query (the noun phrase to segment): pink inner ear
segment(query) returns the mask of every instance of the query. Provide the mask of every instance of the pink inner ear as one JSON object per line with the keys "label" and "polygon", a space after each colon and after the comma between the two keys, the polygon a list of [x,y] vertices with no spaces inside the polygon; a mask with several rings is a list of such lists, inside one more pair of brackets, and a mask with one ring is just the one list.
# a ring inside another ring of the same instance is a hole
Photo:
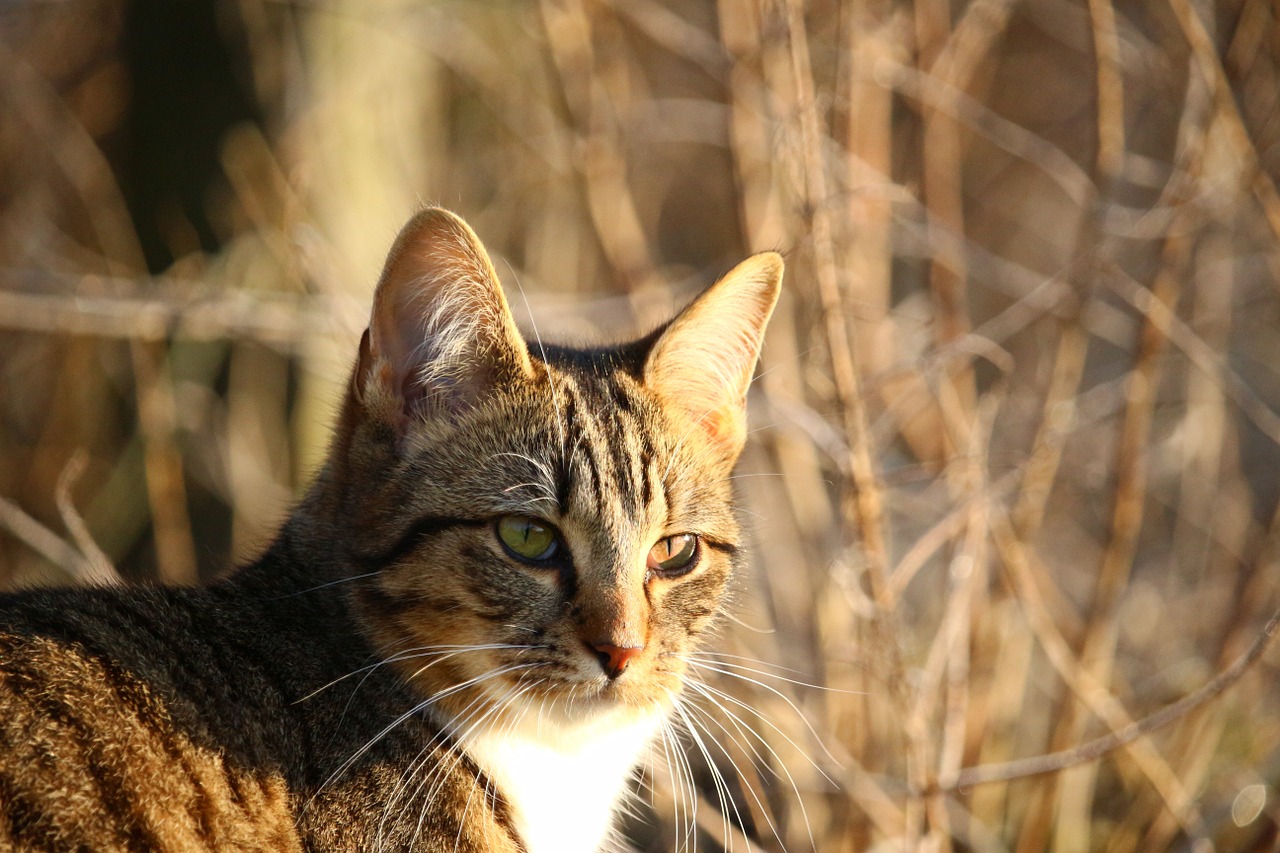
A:
{"label": "pink inner ear", "polygon": [[515,381],[531,372],[524,343],[516,330],[495,273],[483,246],[462,220],[447,211],[435,208],[422,211],[404,228],[391,251],[375,295],[371,323],[358,370],[362,382],[374,381],[399,401],[403,414],[411,418],[439,413],[457,413],[477,405],[503,383]]}
{"label": "pink inner ear", "polygon": [[728,446],[737,446],[741,444],[745,436],[745,426],[741,405],[730,405],[708,413],[701,422],[704,429],[713,440],[720,444]]}
{"label": "pink inner ear", "polygon": [[691,303],[658,337],[645,365],[645,383],[670,406],[697,422],[702,431],[728,458],[736,458],[746,438],[745,397],[760,350],[765,327],[776,302],[782,274],[782,259],[774,253],[766,253],[746,259]]}

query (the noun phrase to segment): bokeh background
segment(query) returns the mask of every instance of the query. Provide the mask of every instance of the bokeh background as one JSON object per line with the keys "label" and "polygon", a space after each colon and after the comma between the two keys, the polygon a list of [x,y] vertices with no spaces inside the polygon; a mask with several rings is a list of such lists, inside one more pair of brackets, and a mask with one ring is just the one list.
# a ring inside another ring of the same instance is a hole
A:
{"label": "bokeh background", "polygon": [[[1277,500],[1280,496],[1280,28],[1272,0],[482,0],[5,0],[0,5],[0,585],[206,579],[259,552],[319,463],[383,256],[401,223],[422,203],[442,203],[466,217],[493,253],[523,326],[560,341],[613,340],[651,327],[750,251],[781,249],[789,269],[752,398],[753,433],[738,478],[756,555],[695,704],[682,772],[650,769],[629,834],[637,850],[1231,851],[1280,849],[1280,655],[1229,672],[1277,607]],[[1071,751],[1188,696],[1227,670],[1229,689],[1140,740],[1076,767],[999,780],[1002,762]]]}

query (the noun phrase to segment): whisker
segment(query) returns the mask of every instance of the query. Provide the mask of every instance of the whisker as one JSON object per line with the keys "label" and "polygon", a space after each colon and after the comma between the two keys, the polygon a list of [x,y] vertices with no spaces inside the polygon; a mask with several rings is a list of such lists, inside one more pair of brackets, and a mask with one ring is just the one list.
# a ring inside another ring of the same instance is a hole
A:
{"label": "whisker", "polygon": [[[426,769],[430,752],[442,742],[441,736],[444,732],[439,732],[429,739],[410,764],[407,775],[418,775],[422,769]],[[401,790],[407,790],[406,779],[403,775],[384,804],[383,813],[379,831],[381,834],[381,828],[390,817],[392,807],[401,795]],[[439,764],[432,766],[418,783],[414,795],[440,772],[446,775],[457,763],[449,764]],[[484,696],[478,695],[460,712],[468,717],[476,712],[472,709],[482,704]],[[425,808],[419,819],[419,828],[426,813]],[[405,798],[412,802],[412,796]],[[428,804],[432,798],[429,794]]]}
{"label": "whisker", "polygon": [[[777,778],[785,778],[795,794],[809,835],[812,849],[817,849],[804,799],[794,778],[781,758],[766,739],[736,713],[722,704],[717,697],[727,695],[708,685],[691,681],[688,686],[727,716],[740,735],[747,736],[745,744],[715,716],[703,711],[707,718],[713,722],[741,748],[753,756],[758,767],[764,768]],[[744,783],[743,787],[755,801],[775,837],[785,848],[785,844],[767,809],[753,789]],[[758,740],[770,754],[781,769],[781,774],[765,759],[751,742],[751,738]],[[729,755],[730,762],[737,766]],[[690,709],[697,709],[691,703]]]}
{"label": "whisker", "polygon": [[[477,710],[469,710],[460,722],[469,722],[467,730],[459,736],[459,742],[464,742],[472,732],[485,723],[488,719],[509,707],[517,699],[535,685],[541,683],[541,679],[532,685],[528,685],[518,690],[510,688],[501,696],[480,716],[476,717]],[[425,811],[420,816],[413,838],[415,842],[420,832],[427,813]],[[435,773],[429,773],[418,785],[415,794],[434,777]],[[483,697],[478,697],[467,707],[470,709],[479,703]],[[435,790],[434,785],[428,795],[428,802],[433,799]]]}
{"label": "whisker", "polygon": [[292,704],[297,704],[310,699],[327,689],[353,676],[363,674],[367,677],[371,672],[385,665],[437,652],[448,652],[450,656],[467,651],[506,649],[533,649],[546,647],[520,644],[478,644],[474,645],[442,645],[420,646],[398,652],[380,659],[371,664],[352,671],[336,678],[296,700]]}
{"label": "whisker", "polygon": [[[687,795],[694,790],[694,783],[687,757],[675,742],[677,735],[670,721],[665,719],[660,729],[666,761],[666,768],[672,784],[672,794],[673,816],[678,834],[682,828],[684,833],[677,835],[677,844],[676,853],[681,849],[689,849],[689,840],[692,835],[696,848],[696,796],[691,796],[688,802],[692,803],[692,814],[689,805],[684,805],[685,820],[681,821],[681,810]],[[676,698],[671,696],[674,705]]]}
{"label": "whisker", "polygon": [[710,770],[714,787],[721,804],[721,813],[725,839],[731,837],[729,830],[730,808],[739,826],[746,826],[735,802],[729,792],[728,784],[700,734],[696,723],[690,716],[685,702],[678,700],[673,707],[685,724],[685,730],[690,735]]}
{"label": "whisker", "polygon": [[[765,690],[777,696],[792,710],[827,756],[838,768],[843,766],[829,750],[810,722],[790,698],[775,688],[756,679],[741,674],[704,663],[687,662],[692,666],[736,678]],[[761,719],[785,738],[803,754],[808,755],[805,751],[800,749],[788,735],[766,718]],[[754,710],[746,704],[726,693],[724,697],[748,710]],[[814,763],[814,766],[834,785],[834,781]]]}
{"label": "whisker", "polygon": [[380,572],[374,571],[330,581],[282,595],[261,598],[262,601],[279,601],[296,597],[304,594],[321,590],[346,583],[376,577]]}
{"label": "whisker", "polygon": [[351,755],[321,784],[308,802],[308,806],[324,790],[351,767],[376,744],[408,719],[445,698],[467,688],[507,673],[528,667],[528,664],[515,664],[484,673],[447,688],[416,704],[411,708],[397,717]]}
{"label": "whisker", "polygon": [[[848,695],[867,695],[865,691],[853,691],[836,688],[790,678],[762,669],[703,656],[693,655],[680,656],[687,663],[692,666],[711,669],[731,677],[742,678],[737,672],[725,672],[716,668],[711,664],[715,664],[735,670],[739,670],[774,679],[798,686],[830,693],[838,693]],[[764,663],[744,656],[731,656],[746,660],[751,660],[756,663]],[[796,670],[778,666],[778,669],[803,674]]]}
{"label": "whisker", "polygon": [[754,633],[765,635],[771,635],[777,632],[777,628],[761,628],[748,624],[744,621],[729,611],[725,610],[721,614],[734,623],[745,629]]}

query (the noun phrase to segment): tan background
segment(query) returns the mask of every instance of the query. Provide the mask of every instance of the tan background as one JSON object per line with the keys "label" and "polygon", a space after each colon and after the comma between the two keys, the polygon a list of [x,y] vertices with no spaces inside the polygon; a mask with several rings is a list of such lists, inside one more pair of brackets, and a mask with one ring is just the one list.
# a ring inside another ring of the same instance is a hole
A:
{"label": "tan background", "polygon": [[[1280,488],[1280,108],[1280,29],[1270,0],[976,0],[972,2],[568,0],[538,2],[15,0],[0,11],[0,585],[78,582],[109,572],[186,584],[260,550],[319,460],[383,253],[416,205],[440,202],[465,216],[491,248],[525,328],[562,341],[616,338],[650,327],[747,252],[774,247],[787,255],[788,277],[752,400],[754,430],[740,478],[757,560],[718,647],[729,654],[707,680],[726,696],[699,734],[728,779],[727,808],[696,740],[688,749],[699,781],[698,849],[803,849],[1055,850],[1276,849],[1280,747],[1276,653],[1267,654],[1222,696],[1135,745],[1073,770],[957,789],[960,769],[1070,749],[1194,692],[1245,651],[1277,604],[1276,511]],[[650,773],[648,825],[632,827],[639,847],[676,849],[690,805],[660,769]]]}

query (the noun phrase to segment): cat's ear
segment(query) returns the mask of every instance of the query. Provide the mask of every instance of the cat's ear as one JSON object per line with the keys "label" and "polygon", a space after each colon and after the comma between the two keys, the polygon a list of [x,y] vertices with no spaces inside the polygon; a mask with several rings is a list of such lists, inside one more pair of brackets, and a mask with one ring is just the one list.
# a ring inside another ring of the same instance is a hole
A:
{"label": "cat's ear", "polygon": [[404,227],[391,250],[374,296],[371,322],[363,338],[352,391],[366,408],[388,417],[401,429],[413,418],[455,414],[473,408],[495,390],[530,377],[532,368],[523,339],[515,326],[490,258],[471,228],[457,216],[438,207],[422,210]]}
{"label": "cat's ear", "polygon": [[777,301],[783,273],[783,259],[776,252],[766,252],[749,257],[704,292],[661,333],[650,350],[645,366],[645,384],[667,404],[693,418],[728,456],[735,458],[745,441],[745,397],[762,344],[765,327]]}

